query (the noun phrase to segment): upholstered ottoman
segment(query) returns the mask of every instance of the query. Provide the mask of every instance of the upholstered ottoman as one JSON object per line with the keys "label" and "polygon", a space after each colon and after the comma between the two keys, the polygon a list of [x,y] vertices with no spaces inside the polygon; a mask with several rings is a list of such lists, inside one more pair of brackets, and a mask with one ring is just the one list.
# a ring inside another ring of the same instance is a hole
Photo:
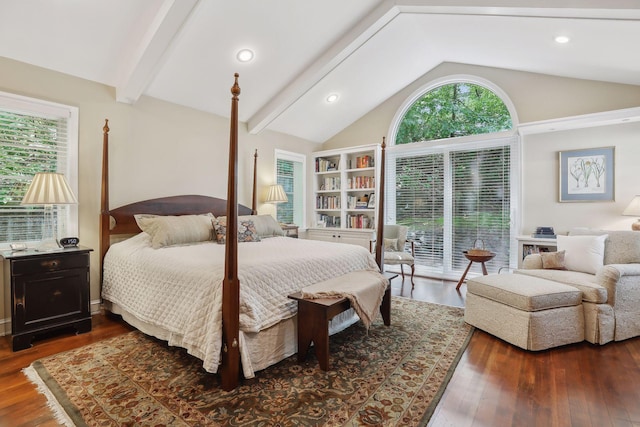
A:
{"label": "upholstered ottoman", "polygon": [[581,291],[573,287],[552,281],[530,276],[511,274],[492,274],[468,280],[465,313],[465,321],[474,326],[521,348],[528,350],[542,350],[562,345],[584,341],[584,320]]}

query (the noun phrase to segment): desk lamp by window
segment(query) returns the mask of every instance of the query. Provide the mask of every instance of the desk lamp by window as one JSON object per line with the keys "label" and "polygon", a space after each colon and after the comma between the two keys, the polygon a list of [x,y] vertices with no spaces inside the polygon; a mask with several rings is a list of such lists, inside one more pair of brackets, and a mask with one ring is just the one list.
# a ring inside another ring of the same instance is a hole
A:
{"label": "desk lamp by window", "polygon": [[[640,217],[640,195],[636,195],[631,202],[623,212],[622,214],[628,216],[633,216]],[[632,223],[632,230],[640,231],[640,218],[636,222]]]}
{"label": "desk lamp by window", "polygon": [[53,205],[68,204],[78,204],[77,200],[72,191],[64,175],[60,173],[36,173],[21,203],[23,205],[44,205],[44,213],[42,231],[42,240],[36,249],[39,251],[49,251],[57,249],[60,247],[57,240],[57,232],[54,219],[53,210]]}

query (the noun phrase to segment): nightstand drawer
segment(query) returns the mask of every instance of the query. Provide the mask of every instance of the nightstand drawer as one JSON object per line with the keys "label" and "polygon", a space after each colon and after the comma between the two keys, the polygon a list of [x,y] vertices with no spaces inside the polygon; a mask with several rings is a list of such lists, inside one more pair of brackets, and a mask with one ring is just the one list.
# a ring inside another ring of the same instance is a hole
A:
{"label": "nightstand drawer", "polygon": [[29,259],[19,260],[15,260],[12,265],[12,275],[17,276],[25,274],[31,275],[35,274],[79,268],[85,268],[89,266],[89,254],[79,254],[58,256],[57,255],[45,256]]}

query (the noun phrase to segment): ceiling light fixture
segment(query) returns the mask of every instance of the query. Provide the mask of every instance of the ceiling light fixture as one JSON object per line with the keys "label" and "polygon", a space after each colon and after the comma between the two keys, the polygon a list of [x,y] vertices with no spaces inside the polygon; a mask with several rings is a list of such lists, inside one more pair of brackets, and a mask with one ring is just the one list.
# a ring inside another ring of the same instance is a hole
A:
{"label": "ceiling light fixture", "polygon": [[327,96],[326,101],[328,103],[332,103],[336,102],[339,98],[339,95],[334,93]]}
{"label": "ceiling light fixture", "polygon": [[565,44],[569,42],[570,40],[571,39],[567,36],[561,35],[557,36],[554,39],[555,42],[561,44]]}
{"label": "ceiling light fixture", "polygon": [[236,56],[239,61],[242,62],[248,62],[252,60],[254,56],[254,52],[249,49],[243,49],[238,52]]}

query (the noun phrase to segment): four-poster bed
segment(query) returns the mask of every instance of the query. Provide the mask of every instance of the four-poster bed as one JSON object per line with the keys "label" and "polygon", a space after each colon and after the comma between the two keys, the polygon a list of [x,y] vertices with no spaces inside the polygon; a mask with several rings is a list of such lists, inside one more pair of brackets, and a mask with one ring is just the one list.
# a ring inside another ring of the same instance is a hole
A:
{"label": "four-poster bed", "polygon": [[[364,248],[353,245],[288,238],[271,229],[271,220],[282,234],[271,215],[256,215],[256,175],[257,149],[254,155],[253,199],[251,208],[237,204],[238,127],[237,103],[240,90],[236,73],[232,92],[227,200],[197,195],[175,196],[143,201],[113,209],[109,208],[108,161],[109,128],[106,120],[103,130],[103,165],[100,231],[102,297],[106,307],[143,332],[187,349],[189,353],[203,360],[203,368],[210,372],[220,372],[223,390],[231,390],[238,385],[241,365],[245,377],[252,377],[255,372],[295,353],[296,330],[294,321],[296,306],[287,296],[317,282],[361,270],[381,271],[382,263],[382,212],[379,217],[376,259]],[[161,222],[176,218],[193,220],[201,225],[211,221],[212,230],[218,231],[220,217],[226,217],[226,236],[224,247],[210,241],[180,242],[174,245],[169,244],[158,249],[152,246],[156,240],[155,229],[140,229],[147,220]],[[332,323],[331,332],[336,333],[358,320],[350,310],[337,317]],[[250,229],[255,224],[255,229],[263,233],[256,243],[238,243],[238,229]],[[135,235],[112,245],[112,235]],[[384,142],[381,167],[384,163]]]}

